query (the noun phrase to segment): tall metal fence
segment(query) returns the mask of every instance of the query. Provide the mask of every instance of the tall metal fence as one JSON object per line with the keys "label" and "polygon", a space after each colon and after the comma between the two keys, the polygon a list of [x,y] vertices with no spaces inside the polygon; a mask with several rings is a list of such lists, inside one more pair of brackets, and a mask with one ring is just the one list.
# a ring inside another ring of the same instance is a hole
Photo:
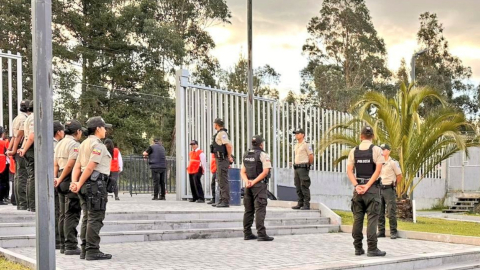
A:
{"label": "tall metal fence", "polygon": [[[151,171],[149,167],[148,159],[144,158],[141,156],[125,156],[123,159],[123,171],[120,176],[119,183],[119,191],[121,192],[133,194],[144,194],[153,193],[153,183]],[[175,157],[167,157],[167,166],[165,179],[166,189],[166,193],[175,193],[176,189],[175,174],[176,174]]]}
{"label": "tall metal fence", "polygon": [[[8,125],[9,135],[12,136],[13,134],[13,129],[11,128],[14,115],[13,95],[14,91],[14,80],[16,80],[16,85],[15,89],[17,96],[17,109],[15,112],[15,116],[20,109],[20,105],[22,98],[22,56],[18,53],[13,55],[10,51],[4,52],[0,49],[0,126],[5,127],[4,122],[4,112],[7,102],[4,102],[4,91],[6,85],[8,96]],[[4,64],[6,64],[6,82],[4,82]]]}

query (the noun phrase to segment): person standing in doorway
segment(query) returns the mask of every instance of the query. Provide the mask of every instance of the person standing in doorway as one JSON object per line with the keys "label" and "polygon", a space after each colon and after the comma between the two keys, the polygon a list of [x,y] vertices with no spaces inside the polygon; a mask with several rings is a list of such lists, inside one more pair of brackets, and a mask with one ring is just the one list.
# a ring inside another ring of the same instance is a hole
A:
{"label": "person standing in doorway", "polygon": [[112,181],[114,196],[115,194],[115,200],[120,200],[118,194],[118,182],[120,175],[120,174],[123,170],[123,161],[122,156],[118,148],[116,148],[114,142],[110,139],[106,139],[105,141],[105,145],[107,149],[112,155],[111,171],[110,176],[110,181]]}
{"label": "person standing in doorway", "polygon": [[378,232],[377,237],[385,237],[385,214],[388,215],[390,227],[390,239],[398,239],[396,212],[397,205],[396,202],[396,187],[402,179],[402,172],[398,162],[390,157],[391,147],[387,144],[381,144],[380,147],[383,151],[383,156],[385,160],[381,172],[381,189],[382,187],[381,198],[382,198],[378,226]]}
{"label": "person standing in doorway", "polygon": [[[165,192],[166,185],[165,187],[166,165],[166,152],[164,147],[161,143],[159,138],[155,138],[153,145],[149,146],[147,150],[143,152],[143,156],[149,158],[149,163],[152,174],[153,181],[154,187],[154,196],[152,200],[166,200],[165,196],[166,190]],[[160,191],[160,196],[158,195]]]}
{"label": "person standing in doorway", "polygon": [[310,166],[313,164],[314,159],[313,150],[310,144],[305,142],[305,131],[302,129],[298,129],[293,132],[297,141],[294,151],[294,183],[296,188],[296,192],[298,197],[298,202],[296,206],[292,207],[292,209],[310,210],[310,189],[311,181],[309,175]]}
{"label": "person standing in doorway", "polygon": [[192,150],[189,155],[190,158],[189,165],[187,168],[187,171],[189,175],[190,184],[192,195],[192,199],[188,200],[191,202],[203,203],[205,202],[204,193],[201,181],[201,178],[207,168],[206,163],[206,157],[202,150],[198,147],[198,143],[196,140],[192,140],[190,144]]}
{"label": "person standing in doorway", "polygon": [[218,132],[212,137],[211,151],[215,156],[217,171],[216,179],[218,183],[220,190],[219,205],[213,204],[212,205],[220,208],[229,207],[230,199],[230,193],[228,177],[228,169],[230,165],[233,161],[232,152],[233,154],[233,148],[226,129],[224,127],[224,123],[222,119],[218,118],[214,120],[214,129]]}

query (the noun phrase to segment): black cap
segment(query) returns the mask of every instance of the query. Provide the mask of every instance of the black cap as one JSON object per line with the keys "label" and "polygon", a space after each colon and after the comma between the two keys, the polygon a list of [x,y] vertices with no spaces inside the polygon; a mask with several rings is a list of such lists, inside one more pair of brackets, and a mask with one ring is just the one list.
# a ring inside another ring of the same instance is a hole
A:
{"label": "black cap", "polygon": [[192,140],[190,143],[190,145],[198,145],[198,142],[196,140]]}
{"label": "black cap", "polygon": [[370,136],[374,135],[374,132],[372,127],[370,126],[364,126],[362,129],[361,134],[364,135]]}
{"label": "black cap", "polygon": [[84,128],[83,128],[80,122],[74,119],[72,120],[70,120],[65,123],[65,129],[67,129],[73,132],[77,131],[78,130],[82,130],[82,132],[86,132],[88,130]]}
{"label": "black cap", "polygon": [[64,130],[64,126],[62,125],[60,121],[54,121],[53,125],[54,129],[54,134],[55,134],[59,131],[60,131]]}
{"label": "black cap", "polygon": [[156,144],[156,142],[160,142],[160,138],[154,138],[154,140],[153,140]]}
{"label": "black cap", "polygon": [[28,112],[33,112],[34,108],[34,102],[32,99],[29,103],[29,105],[27,109]]}
{"label": "black cap", "polygon": [[217,124],[222,127],[224,126],[224,121],[220,118],[216,118],[214,121],[215,124]]}
{"label": "black cap", "polygon": [[20,104],[20,111],[23,112],[27,112],[28,110],[28,108],[30,104],[30,100],[26,99],[24,100],[22,100]]}
{"label": "black cap", "polygon": [[252,144],[258,146],[262,143],[264,142],[264,141],[263,137],[259,135],[256,135],[252,137]]}
{"label": "black cap", "polygon": [[381,144],[380,147],[382,150],[388,149],[386,150],[391,150],[391,147],[387,144]]}
{"label": "black cap", "polygon": [[93,117],[89,119],[88,119],[87,123],[87,127],[90,128],[103,127],[108,128],[112,128],[112,125],[110,124],[105,123],[105,122],[102,117],[98,116],[94,117]]}
{"label": "black cap", "polygon": [[295,130],[294,129],[293,134],[305,134],[305,133],[304,129],[300,128]]}

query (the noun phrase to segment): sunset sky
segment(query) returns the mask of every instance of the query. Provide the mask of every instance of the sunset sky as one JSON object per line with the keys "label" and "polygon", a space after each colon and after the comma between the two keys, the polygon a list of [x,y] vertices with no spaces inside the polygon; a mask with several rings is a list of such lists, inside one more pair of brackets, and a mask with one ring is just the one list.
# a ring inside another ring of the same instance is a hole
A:
{"label": "sunset sky", "polygon": [[[438,14],[439,20],[445,27],[444,35],[449,42],[452,53],[462,59],[464,64],[471,67],[473,71],[472,82],[476,84],[480,82],[480,6],[480,0],[366,0],[375,27],[380,37],[384,38],[388,52],[388,67],[393,70],[397,70],[403,57],[409,62],[412,54],[418,47],[416,43],[416,34],[419,28],[419,15],[427,11]],[[318,15],[321,8],[322,0],[253,0],[253,25],[253,61],[255,67],[269,64],[281,74],[281,80],[279,87],[281,97],[285,97],[288,90],[299,91],[300,79],[299,71],[306,65],[307,61],[303,55],[301,48],[308,36],[306,27],[311,18]],[[217,45],[212,54],[218,58],[223,68],[232,67],[237,60],[240,54],[247,55],[246,0],[227,0],[232,16],[231,25],[215,25],[208,29]]]}

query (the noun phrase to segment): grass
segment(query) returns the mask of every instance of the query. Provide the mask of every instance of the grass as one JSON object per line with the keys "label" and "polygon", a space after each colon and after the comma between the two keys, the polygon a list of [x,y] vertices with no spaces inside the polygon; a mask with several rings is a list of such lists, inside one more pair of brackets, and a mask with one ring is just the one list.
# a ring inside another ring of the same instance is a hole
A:
{"label": "grass", "polygon": [[0,257],[0,270],[26,270],[30,269],[26,267],[16,263],[11,262],[7,260],[3,257]]}
{"label": "grass", "polygon": [[[407,222],[398,220],[398,229],[405,231],[413,231],[433,233],[447,234],[467,236],[471,236],[480,237],[480,224],[471,222],[453,221],[433,218],[419,217],[417,219],[417,223]],[[353,217],[351,212],[343,211],[335,211],[342,219],[342,225],[353,225]],[[389,229],[388,220],[387,218],[387,224],[386,228]],[[366,216],[365,218],[365,224],[366,222]]]}

